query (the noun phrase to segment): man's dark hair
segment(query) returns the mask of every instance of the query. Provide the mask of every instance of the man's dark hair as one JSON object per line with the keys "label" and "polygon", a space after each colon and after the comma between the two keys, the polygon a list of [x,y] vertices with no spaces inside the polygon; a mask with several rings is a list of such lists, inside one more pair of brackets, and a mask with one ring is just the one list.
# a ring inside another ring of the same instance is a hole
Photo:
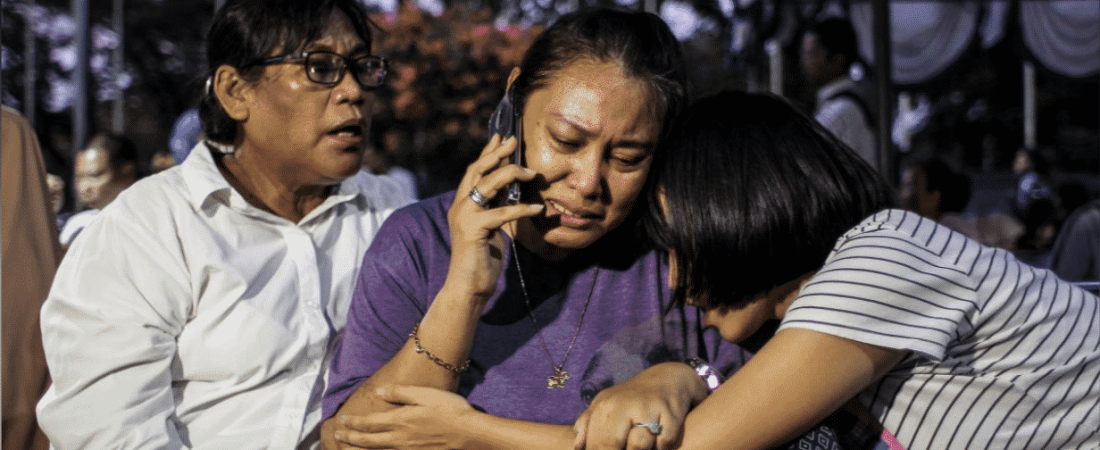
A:
{"label": "man's dark hair", "polygon": [[656,191],[666,199],[663,214],[655,197],[645,226],[657,245],[675,253],[677,264],[676,299],[694,298],[704,307],[738,308],[750,302],[754,297],[821,267],[840,236],[877,211],[896,206],[894,189],[858,155],[812,119],[780,97],[761,93],[725,92],[704,99],[688,108],[663,144],[669,147],[655,164]]}
{"label": "man's dark hair", "polygon": [[844,57],[847,65],[859,61],[857,36],[851,23],[847,19],[836,17],[820,20],[811,26],[810,32],[816,35],[821,46],[831,55],[840,55]]}
{"label": "man's dark hair", "polygon": [[[341,11],[347,16],[355,31],[370,49],[372,41],[371,22],[362,4],[356,0],[264,0],[229,0],[216,13],[206,37],[206,54],[209,78],[222,64],[240,69],[243,77],[250,82],[256,82],[263,70],[263,66],[252,66],[252,61],[271,56],[301,52],[311,43],[322,36],[333,11]],[[204,132],[208,139],[225,144],[234,144],[237,139],[237,124],[223,109],[208,84],[200,97],[199,110]]]}
{"label": "man's dark hair", "polygon": [[955,213],[963,211],[971,199],[972,193],[971,181],[967,175],[954,169],[946,162],[939,158],[931,157],[919,161],[913,165],[922,171],[924,180],[924,187],[927,192],[940,192],[940,202],[939,206],[942,213]]}
{"label": "man's dark hair", "polygon": [[97,148],[106,152],[108,156],[108,163],[113,169],[118,169],[128,164],[133,165],[135,172],[137,169],[138,152],[136,146],[132,140],[122,135],[111,132],[101,132],[90,139],[84,150]]}

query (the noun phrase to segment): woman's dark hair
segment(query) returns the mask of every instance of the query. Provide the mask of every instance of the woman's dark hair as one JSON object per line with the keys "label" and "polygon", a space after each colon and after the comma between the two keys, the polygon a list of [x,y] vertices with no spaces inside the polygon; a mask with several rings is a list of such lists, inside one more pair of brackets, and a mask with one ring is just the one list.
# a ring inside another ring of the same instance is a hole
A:
{"label": "woman's dark hair", "polygon": [[356,0],[228,0],[216,13],[206,37],[206,54],[209,78],[199,100],[199,110],[206,139],[225,144],[234,144],[237,139],[237,122],[227,115],[209,85],[218,66],[228,65],[239,69],[243,77],[250,82],[256,82],[263,70],[263,66],[250,66],[255,59],[300,52],[323,35],[332,11],[340,11],[346,15],[355,31],[369,48],[372,42],[371,22],[360,2]]}
{"label": "woman's dark hair", "polygon": [[687,109],[662,144],[669,148],[655,164],[656,191],[666,199],[663,215],[654,194],[646,224],[655,244],[675,252],[677,265],[676,300],[694,298],[700,306],[736,309],[752,301],[754,297],[821,267],[839,237],[872,213],[897,205],[893,188],[855,152],[784,99],[770,94],[737,92],[725,92],[703,99]]}
{"label": "woman's dark hair", "polygon": [[[648,12],[601,8],[591,8],[563,15],[548,28],[538,35],[526,51],[520,65],[520,74],[510,87],[516,107],[522,111],[531,93],[547,86],[559,71],[578,61],[607,62],[617,63],[626,76],[644,81],[648,87],[650,99],[623,99],[624,101],[643,102],[650,106],[654,117],[661,121],[658,139],[663,139],[673,121],[688,104],[686,65],[680,45],[666,23],[658,16]],[[636,236],[639,218],[647,214],[648,203],[643,200],[636,204],[630,216],[619,229]],[[642,196],[652,191],[652,177],[648,177]],[[662,152],[664,147],[658,146],[654,153]]]}
{"label": "woman's dark hair", "polygon": [[[579,11],[564,15],[537,37],[525,53],[520,66],[520,74],[511,87],[518,108],[522,109],[530,93],[546,86],[558,71],[577,61],[613,62],[619,64],[626,76],[646,81],[649,88],[654,116],[662,120],[661,135],[667,130],[669,124],[685,106],[687,101],[687,85],[685,63],[680,46],[668,26],[660,17],[648,12],[596,8]],[[645,99],[623,99],[627,101],[645,102]]]}

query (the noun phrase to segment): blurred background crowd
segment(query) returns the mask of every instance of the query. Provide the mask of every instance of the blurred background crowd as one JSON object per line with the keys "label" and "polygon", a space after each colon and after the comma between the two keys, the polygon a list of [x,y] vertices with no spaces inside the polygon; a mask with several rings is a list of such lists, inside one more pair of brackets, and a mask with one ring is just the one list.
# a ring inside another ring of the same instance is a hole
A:
{"label": "blurred background crowd", "polygon": [[[465,166],[487,141],[486,120],[503,93],[505,78],[534,35],[562,13],[591,5],[657,10],[684,45],[694,97],[730,88],[776,91],[813,113],[819,92],[803,70],[802,35],[814,21],[834,15],[852,20],[860,49],[851,66],[851,77],[864,87],[872,116],[888,107],[890,147],[879,169],[901,189],[906,168],[937,158],[966,183],[957,213],[968,224],[997,230],[985,241],[1011,247],[1036,264],[1044,261],[1060,227],[1074,209],[1100,196],[1100,25],[1100,0],[1035,1],[1005,0],[878,2],[854,0],[367,0],[381,33],[374,52],[390,60],[388,83],[378,91],[367,170],[402,177],[420,199],[455,188]],[[200,124],[193,106],[203,83],[202,36],[217,4],[213,1],[130,0],[126,1],[3,0],[3,104],[23,113],[40,139],[63,244],[72,239],[89,217],[83,211],[100,207],[134,180],[181,162],[199,136]],[[875,5],[890,5],[892,58],[888,106],[876,103],[875,37],[871,18]],[[98,155],[81,156],[96,143],[125,149]]]}

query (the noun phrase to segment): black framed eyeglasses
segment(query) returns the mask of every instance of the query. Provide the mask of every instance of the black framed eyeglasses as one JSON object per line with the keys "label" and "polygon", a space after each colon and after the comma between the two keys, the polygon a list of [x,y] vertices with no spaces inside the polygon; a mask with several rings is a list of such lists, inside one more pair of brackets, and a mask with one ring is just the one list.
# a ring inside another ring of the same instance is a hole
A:
{"label": "black framed eyeglasses", "polygon": [[310,81],[327,86],[335,86],[341,82],[346,70],[350,67],[353,75],[358,83],[365,88],[375,88],[380,86],[384,83],[387,72],[387,62],[385,58],[370,55],[351,58],[332,52],[322,51],[312,51],[296,54],[286,55],[253,61],[249,66],[283,63],[299,63],[304,65],[307,77]]}

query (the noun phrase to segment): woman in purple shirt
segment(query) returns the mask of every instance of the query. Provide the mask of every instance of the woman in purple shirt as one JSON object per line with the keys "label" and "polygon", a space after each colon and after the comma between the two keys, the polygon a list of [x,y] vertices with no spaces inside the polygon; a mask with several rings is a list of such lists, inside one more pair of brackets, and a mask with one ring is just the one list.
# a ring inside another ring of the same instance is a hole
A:
{"label": "woman in purple shirt", "polygon": [[[494,137],[467,171],[457,191],[425,200],[393,214],[364,258],[345,333],[333,358],[325,400],[326,422],[321,436],[326,448],[409,447],[434,443],[453,449],[476,444],[506,448],[569,447],[575,437],[571,424],[598,392],[660,362],[702,357],[726,371],[739,367],[746,356],[738,347],[723,343],[714,332],[703,333],[696,309],[673,308],[665,281],[668,266],[636,238],[635,225],[657,143],[686,100],[684,64],[677,42],[665,23],[651,13],[592,10],[565,15],[536,39],[508,80],[508,94],[496,116],[504,132],[514,124],[523,139]],[[676,430],[662,431],[664,424],[678,424],[686,411],[656,407],[634,417],[623,415],[620,427],[638,441],[672,441]],[[522,186],[522,200],[515,204],[495,203],[517,180]],[[389,391],[417,394],[399,399],[379,394],[379,388],[396,384],[416,386]],[[526,166],[510,159],[520,151]]]}

